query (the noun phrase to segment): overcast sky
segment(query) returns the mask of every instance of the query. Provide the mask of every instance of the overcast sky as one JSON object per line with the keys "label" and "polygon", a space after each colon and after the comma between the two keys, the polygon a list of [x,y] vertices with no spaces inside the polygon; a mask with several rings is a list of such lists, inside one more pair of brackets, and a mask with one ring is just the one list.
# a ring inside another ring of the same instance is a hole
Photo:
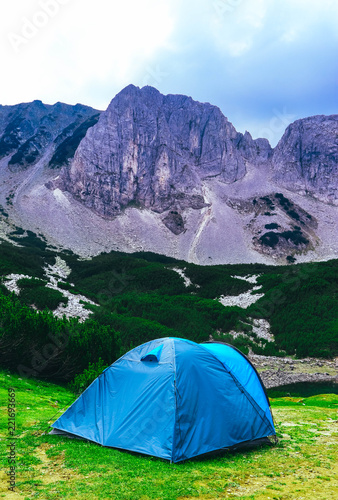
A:
{"label": "overcast sky", "polygon": [[218,106],[239,131],[249,130],[254,137],[267,137],[273,145],[278,141],[288,123],[296,119],[316,114],[337,114],[338,97],[338,0],[123,0],[16,0],[11,2],[1,2],[0,11],[1,53],[0,104],[14,104],[38,99],[50,104],[61,101],[73,104],[79,102],[104,110],[116,93],[129,84],[154,86],[164,93],[186,94],[202,102],[209,102]]}

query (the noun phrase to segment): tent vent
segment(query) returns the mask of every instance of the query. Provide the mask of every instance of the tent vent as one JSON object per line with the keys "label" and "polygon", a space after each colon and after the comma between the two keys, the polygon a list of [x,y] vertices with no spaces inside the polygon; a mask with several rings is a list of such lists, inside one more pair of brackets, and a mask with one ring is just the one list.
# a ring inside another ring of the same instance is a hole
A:
{"label": "tent vent", "polygon": [[145,356],[144,355],[141,359],[141,361],[155,362],[159,362],[161,354],[162,348],[163,348],[163,344],[148,352]]}

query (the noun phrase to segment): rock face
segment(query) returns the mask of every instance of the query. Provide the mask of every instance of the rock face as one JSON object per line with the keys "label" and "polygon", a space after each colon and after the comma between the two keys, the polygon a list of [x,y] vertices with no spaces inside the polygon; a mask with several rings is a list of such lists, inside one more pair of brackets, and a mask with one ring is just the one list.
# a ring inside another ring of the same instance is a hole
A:
{"label": "rock face", "polygon": [[319,115],[296,121],[289,125],[274,151],[272,160],[274,172],[274,178],[276,182],[290,190],[303,194],[309,194],[327,203],[338,204],[338,115],[325,116]]}
{"label": "rock face", "polygon": [[21,170],[33,165],[41,158],[47,149],[52,145],[55,150],[56,156],[53,160],[53,166],[66,165],[68,159],[74,155],[76,149],[88,128],[96,123],[99,115],[97,111],[89,107],[78,104],[74,106],[58,103],[52,106],[43,104],[40,100],[34,102],[10,106],[0,106],[0,159],[8,157],[8,166],[12,171]]}
{"label": "rock face", "polygon": [[245,177],[247,161],[253,161],[260,155],[265,158],[269,156],[271,149],[267,141],[254,141],[249,134],[239,134],[217,107],[207,104],[202,104],[182,95],[162,95],[152,87],[138,88],[130,85],[114,98],[95,126],[90,129],[77,150],[70,169],[63,172],[59,186],[99,214],[108,217],[118,215],[124,207],[132,205],[148,208],[161,213],[172,208],[178,210],[189,208],[200,209],[207,205],[203,195],[202,180],[216,178],[225,183],[232,183]]}
{"label": "rock face", "polygon": [[127,252],[150,251],[201,264],[243,263],[290,264],[294,262],[338,258],[338,166],[338,116],[317,116],[299,120],[290,125],[274,151],[266,139],[253,139],[249,132],[239,133],[216,106],[206,103],[202,104],[182,95],[163,95],[151,87],[138,88],[130,85],[116,95],[104,113],[81,105],[71,106],[60,103],[50,106],[39,101],[13,106],[0,106],[0,241],[19,227],[41,234],[52,244],[69,249],[85,257],[112,250]]}

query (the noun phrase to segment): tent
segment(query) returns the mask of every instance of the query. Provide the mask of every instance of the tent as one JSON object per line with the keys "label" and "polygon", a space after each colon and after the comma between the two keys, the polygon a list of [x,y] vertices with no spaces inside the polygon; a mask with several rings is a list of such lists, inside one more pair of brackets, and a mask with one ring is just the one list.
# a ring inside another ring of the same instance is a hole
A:
{"label": "tent", "polygon": [[220,343],[208,343],[198,344],[181,338],[163,338],[148,342],[130,351],[104,370],[52,426],[56,430],[84,438],[105,446],[146,454],[177,462],[218,450],[234,447],[240,443],[251,443],[262,438],[275,435],[273,420],[265,390],[258,374],[247,358],[232,346]]}

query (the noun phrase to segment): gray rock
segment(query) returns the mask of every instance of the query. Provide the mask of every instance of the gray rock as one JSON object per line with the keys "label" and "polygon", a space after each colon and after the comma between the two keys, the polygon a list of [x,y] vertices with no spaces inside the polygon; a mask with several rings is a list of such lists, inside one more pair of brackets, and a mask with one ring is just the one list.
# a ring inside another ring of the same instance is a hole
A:
{"label": "gray rock", "polygon": [[338,115],[325,116],[320,115],[298,120],[289,125],[274,151],[272,161],[274,172],[274,179],[278,184],[301,194],[308,194],[326,203],[338,204]]}
{"label": "gray rock", "polygon": [[[72,106],[57,102],[54,106],[44,104],[40,101],[33,102],[10,106],[0,106],[0,159],[8,157],[8,166],[13,172],[24,169],[37,163],[50,145],[59,149],[59,160],[66,139],[68,139],[66,155],[71,156],[70,151],[74,154],[77,147],[89,127],[96,123],[89,119],[98,114],[97,110],[79,104]],[[58,165],[54,162],[54,166],[61,166],[64,162]]]}
{"label": "gray rock", "polygon": [[254,164],[256,164],[262,161],[264,162],[271,158],[273,151],[272,147],[267,139],[261,138],[253,140],[251,135],[247,130],[244,135],[240,133],[237,133],[236,146],[239,151],[246,161],[247,160]]}
{"label": "gray rock", "polygon": [[174,234],[178,235],[182,233],[185,229],[184,225],[184,221],[181,215],[176,211],[170,211],[163,220],[163,221],[167,228],[171,230]]}
{"label": "gray rock", "polygon": [[[51,107],[39,101],[15,106],[0,106],[0,206],[7,229],[0,229],[6,235],[10,223],[44,234],[51,243],[66,247],[84,256],[117,249],[126,252],[140,250],[151,251],[202,264],[253,262],[280,264],[337,258],[337,252],[337,163],[337,116],[308,118],[291,124],[274,151],[266,139],[253,139],[249,132],[239,134],[218,108],[207,103],[202,104],[182,95],[162,95],[154,88],[128,86],[113,99],[106,112],[102,113],[82,105],[70,106],[59,103]],[[318,199],[328,203],[325,207]]]}
{"label": "gray rock", "polygon": [[90,129],[77,150],[70,169],[64,171],[58,185],[96,212],[107,217],[118,215],[123,208],[135,203],[160,213],[173,208],[179,211],[189,207],[199,209],[205,206],[202,185],[203,180],[216,177],[224,183],[233,183],[246,175],[246,161],[257,157],[260,147],[265,158],[270,145],[253,141],[250,134],[240,135],[218,108],[209,104],[202,104],[182,95],[162,95],[152,87],[137,88],[131,84],[114,98],[95,126]]}

